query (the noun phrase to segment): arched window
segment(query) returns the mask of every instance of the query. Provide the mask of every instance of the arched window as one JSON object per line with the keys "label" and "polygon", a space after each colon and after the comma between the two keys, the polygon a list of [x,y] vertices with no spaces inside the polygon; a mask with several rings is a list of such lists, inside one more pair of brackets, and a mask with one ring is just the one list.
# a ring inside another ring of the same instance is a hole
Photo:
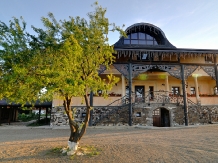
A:
{"label": "arched window", "polygon": [[158,45],[158,43],[155,38],[151,36],[148,34],[143,33],[139,32],[137,33],[133,33],[129,34],[127,38],[124,38],[124,44],[134,44],[132,45],[136,44],[139,45],[137,44],[144,45]]}

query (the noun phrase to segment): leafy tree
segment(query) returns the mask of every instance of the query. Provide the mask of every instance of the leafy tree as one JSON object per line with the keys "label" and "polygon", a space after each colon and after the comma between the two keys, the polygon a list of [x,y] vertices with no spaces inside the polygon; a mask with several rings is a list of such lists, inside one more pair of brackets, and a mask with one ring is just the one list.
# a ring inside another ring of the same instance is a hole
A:
{"label": "leafy tree", "polygon": [[[68,144],[72,150],[67,154],[74,154],[75,149],[86,130],[90,116],[91,107],[88,97],[90,91],[96,92],[101,89],[105,94],[107,89],[109,91],[118,80],[114,75],[108,75],[108,80],[102,79],[99,75],[100,66],[104,66],[108,68],[113,63],[114,59],[113,52],[114,54],[113,46],[109,45],[107,36],[110,31],[119,31],[123,36],[124,32],[114,24],[110,24],[108,19],[104,16],[107,10],[95,3],[95,11],[88,14],[88,20],[78,17],[70,17],[69,20],[57,21],[51,12],[48,18],[42,18],[45,29],[36,28],[32,26],[33,30],[36,32],[36,36],[25,32],[26,23],[23,20],[21,25],[17,18],[10,22],[9,28],[5,23],[1,22],[0,27],[0,44],[1,48],[0,57],[2,70],[1,77],[2,91],[7,99],[20,103],[33,102],[40,98],[41,101],[50,100],[53,98],[61,98],[63,101],[63,105],[69,119],[69,123],[71,132]],[[83,97],[86,107],[86,117],[82,124],[75,121],[71,105],[73,102],[71,98],[75,96]],[[43,93],[41,89],[47,89]]]}

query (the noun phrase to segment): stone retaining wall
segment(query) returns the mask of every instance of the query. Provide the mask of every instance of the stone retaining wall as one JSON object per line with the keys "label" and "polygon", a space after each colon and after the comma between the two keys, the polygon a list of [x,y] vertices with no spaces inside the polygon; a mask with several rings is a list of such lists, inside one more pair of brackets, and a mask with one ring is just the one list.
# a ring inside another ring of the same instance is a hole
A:
{"label": "stone retaining wall", "polygon": [[[133,105],[133,109],[132,124],[134,125],[138,125],[153,126],[153,111],[158,108],[164,108],[169,111],[170,121],[170,125],[171,127],[180,125],[184,125],[184,113],[183,106],[177,106],[174,104],[167,104],[163,106],[160,104],[153,104],[150,106],[144,106],[144,104]],[[105,107],[101,106],[93,108],[93,125],[128,125],[129,117],[128,105],[121,107]],[[192,125],[210,123],[218,123],[218,106],[189,106],[189,124]],[[69,125],[68,117],[66,115],[63,107],[56,107],[52,109],[51,118],[51,126],[64,126]],[[81,123],[83,121],[86,114],[86,107],[72,107],[73,113],[76,121]]]}

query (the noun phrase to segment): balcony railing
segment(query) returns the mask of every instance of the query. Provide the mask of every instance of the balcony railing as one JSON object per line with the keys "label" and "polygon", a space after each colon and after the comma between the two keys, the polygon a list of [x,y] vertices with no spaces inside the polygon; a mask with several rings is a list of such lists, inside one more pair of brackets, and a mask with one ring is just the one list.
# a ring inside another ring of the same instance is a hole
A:
{"label": "balcony railing", "polygon": [[[169,104],[183,105],[184,104],[183,99],[183,95],[174,94],[173,92],[165,91],[146,91],[148,92],[144,92],[144,95],[133,92],[132,91],[131,98],[131,102],[135,104],[143,103],[148,105],[156,103],[161,103],[162,105]],[[129,95],[126,95],[121,98],[114,101],[107,106],[114,106],[115,103],[118,106],[127,105],[129,102]],[[189,105],[197,105],[197,104],[187,97],[188,106]]]}

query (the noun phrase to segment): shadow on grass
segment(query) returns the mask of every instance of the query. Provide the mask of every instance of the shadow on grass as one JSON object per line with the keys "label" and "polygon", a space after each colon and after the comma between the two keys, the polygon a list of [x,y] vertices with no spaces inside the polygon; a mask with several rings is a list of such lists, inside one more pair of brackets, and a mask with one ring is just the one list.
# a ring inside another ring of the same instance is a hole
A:
{"label": "shadow on grass", "polygon": [[33,126],[38,126],[49,125],[50,123],[50,119],[48,118],[46,119],[45,117],[44,119],[40,119],[40,121],[38,121],[38,120],[34,122],[27,125],[28,126],[35,127]]}

